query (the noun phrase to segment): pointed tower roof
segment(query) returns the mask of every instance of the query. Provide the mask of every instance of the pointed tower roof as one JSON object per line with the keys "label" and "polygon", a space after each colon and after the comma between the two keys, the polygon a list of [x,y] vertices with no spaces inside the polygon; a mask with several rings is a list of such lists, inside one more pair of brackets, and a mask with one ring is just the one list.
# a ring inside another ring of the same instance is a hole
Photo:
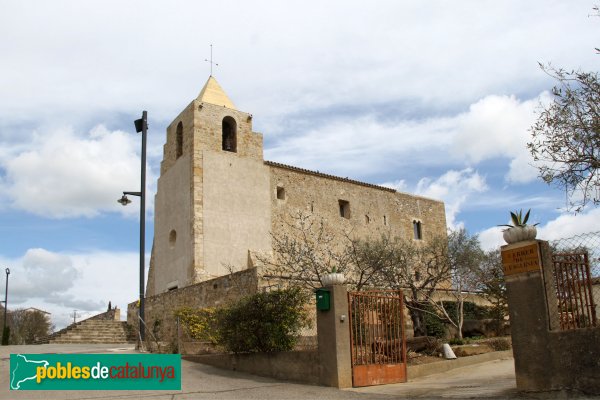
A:
{"label": "pointed tower roof", "polygon": [[233,103],[225,93],[215,78],[211,75],[208,79],[197,98],[198,101],[226,107],[232,109],[236,109]]}

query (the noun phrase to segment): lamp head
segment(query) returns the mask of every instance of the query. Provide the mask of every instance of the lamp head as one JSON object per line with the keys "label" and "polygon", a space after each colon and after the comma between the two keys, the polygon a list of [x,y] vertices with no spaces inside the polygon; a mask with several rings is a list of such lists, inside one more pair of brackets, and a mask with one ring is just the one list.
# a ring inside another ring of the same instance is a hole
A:
{"label": "lamp head", "polygon": [[10,269],[8,268],[6,268],[5,271],[8,276],[10,273]]}
{"label": "lamp head", "polygon": [[143,119],[138,119],[134,121],[135,126],[136,130],[137,134],[138,133],[142,132],[143,128]]}
{"label": "lamp head", "polygon": [[118,200],[117,200],[121,205],[125,206],[131,203],[131,202],[126,195],[124,195]]}

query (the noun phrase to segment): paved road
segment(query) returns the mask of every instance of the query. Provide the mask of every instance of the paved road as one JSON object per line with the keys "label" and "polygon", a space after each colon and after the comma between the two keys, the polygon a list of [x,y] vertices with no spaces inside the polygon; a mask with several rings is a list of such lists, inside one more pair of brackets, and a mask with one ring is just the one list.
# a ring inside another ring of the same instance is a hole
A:
{"label": "paved road", "polygon": [[158,400],[213,399],[322,399],[326,400],[359,399],[390,399],[390,395],[366,394],[342,391],[332,388],[290,383],[237,372],[220,370],[216,368],[183,360],[182,365],[182,391],[67,391],[63,392],[43,391],[10,391],[8,383],[10,353],[107,353],[111,352],[134,353],[133,348],[118,347],[107,345],[40,345],[38,346],[12,346],[0,347],[0,399],[154,399]]}
{"label": "paved road", "polygon": [[355,392],[367,394],[388,394],[397,397],[414,399],[419,398],[513,398],[517,396],[514,368],[514,359],[508,359],[492,361],[456,369],[444,373],[418,378],[402,384],[383,385],[351,389]]}
{"label": "paved road", "polygon": [[513,364],[513,359],[488,362],[458,369],[446,373],[415,379],[409,383],[340,390],[324,387],[290,383],[237,372],[223,370],[182,360],[182,391],[68,391],[62,392],[40,391],[8,391],[9,361],[9,353],[82,353],[135,352],[131,347],[120,347],[113,345],[42,345],[40,346],[12,346],[0,347],[0,399],[154,399],[158,400],[169,399],[181,400],[186,399],[319,399],[327,400],[350,399],[449,398],[528,398],[516,394]]}

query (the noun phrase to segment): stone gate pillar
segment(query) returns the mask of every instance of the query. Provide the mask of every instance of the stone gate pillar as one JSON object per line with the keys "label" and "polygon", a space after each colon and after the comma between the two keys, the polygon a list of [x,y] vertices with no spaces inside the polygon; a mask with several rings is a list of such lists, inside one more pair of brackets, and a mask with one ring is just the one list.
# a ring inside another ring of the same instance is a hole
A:
{"label": "stone gate pillar", "polygon": [[320,376],[321,384],[339,388],[345,388],[352,387],[352,379],[350,345],[350,335],[348,319],[348,298],[346,284],[328,286],[322,289],[329,293],[329,310],[321,310],[317,309],[317,329],[319,357],[321,366],[321,372]]}
{"label": "stone gate pillar", "polygon": [[552,262],[544,259],[549,256],[549,247],[547,242],[533,240],[502,246],[501,250],[507,291],[511,331],[517,386],[518,390],[535,390],[538,386],[537,381],[547,373],[546,366],[550,365],[548,360],[540,362],[535,361],[549,357],[549,353],[546,342],[542,338],[546,336],[549,326],[546,291],[542,270],[543,262]]}
{"label": "stone gate pillar", "polygon": [[517,388],[521,391],[543,392],[548,391],[571,391],[595,394],[600,394],[600,326],[565,330],[560,327],[557,295],[551,248],[547,241],[533,240],[507,245],[501,248],[507,291]]}

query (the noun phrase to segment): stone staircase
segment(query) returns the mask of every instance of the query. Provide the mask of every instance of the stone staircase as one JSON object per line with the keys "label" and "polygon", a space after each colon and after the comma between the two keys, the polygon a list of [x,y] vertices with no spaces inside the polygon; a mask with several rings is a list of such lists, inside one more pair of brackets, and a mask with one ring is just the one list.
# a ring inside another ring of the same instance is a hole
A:
{"label": "stone staircase", "polygon": [[113,343],[118,344],[135,343],[135,339],[128,334],[127,323],[123,321],[93,319],[89,319],[80,322],[69,327],[65,331],[58,335],[49,339],[48,343],[69,343],[104,344]]}

